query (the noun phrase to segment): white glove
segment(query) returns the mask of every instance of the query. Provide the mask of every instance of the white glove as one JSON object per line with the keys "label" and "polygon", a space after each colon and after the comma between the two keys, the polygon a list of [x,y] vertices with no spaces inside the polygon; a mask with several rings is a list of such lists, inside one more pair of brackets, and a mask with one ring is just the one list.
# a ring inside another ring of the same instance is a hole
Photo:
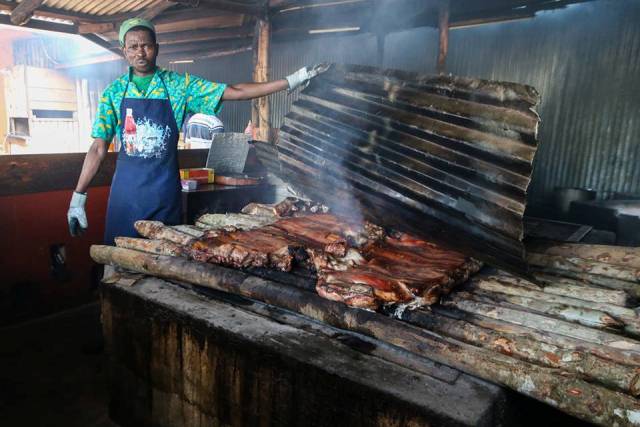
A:
{"label": "white glove", "polygon": [[85,206],[87,197],[86,193],[82,193],[74,192],[72,196],[67,216],[70,234],[73,236],[80,236],[88,227],[88,223],[85,210]]}
{"label": "white glove", "polygon": [[304,84],[307,83],[312,76],[310,74],[307,68],[308,67],[304,67],[289,75],[285,78],[287,79],[289,86],[289,90],[291,91]]}

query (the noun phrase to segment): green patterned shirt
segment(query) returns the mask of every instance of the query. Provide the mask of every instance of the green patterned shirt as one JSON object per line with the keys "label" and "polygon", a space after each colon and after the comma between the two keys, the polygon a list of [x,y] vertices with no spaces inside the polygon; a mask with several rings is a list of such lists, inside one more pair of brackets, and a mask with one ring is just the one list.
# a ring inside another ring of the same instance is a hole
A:
{"label": "green patterned shirt", "polygon": [[145,94],[140,93],[135,84],[127,85],[131,77],[131,70],[118,78],[107,87],[101,96],[95,121],[92,130],[92,138],[102,138],[109,143],[116,134],[121,135],[120,108],[126,87],[127,92],[126,96],[130,98],[143,99],[166,99],[167,96],[162,80],[166,86],[176,122],[180,130],[185,113],[202,113],[212,115],[217,114],[222,107],[222,96],[226,88],[225,84],[211,82],[188,73],[184,75],[158,67]]}

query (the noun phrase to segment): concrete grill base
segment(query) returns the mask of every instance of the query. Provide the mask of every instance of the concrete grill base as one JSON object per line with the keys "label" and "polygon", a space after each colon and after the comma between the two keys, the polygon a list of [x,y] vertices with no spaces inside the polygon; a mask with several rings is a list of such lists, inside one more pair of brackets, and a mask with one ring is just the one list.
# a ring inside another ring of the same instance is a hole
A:
{"label": "concrete grill base", "polygon": [[124,280],[102,286],[102,319],[110,369],[110,416],[122,426],[172,426],[265,425],[343,426],[500,425],[503,421],[504,392],[498,387],[446,367],[435,367],[432,375],[426,375],[368,354],[373,344],[369,342],[346,341],[315,333],[309,328],[294,327],[242,309],[247,300],[222,301],[156,278],[144,277],[129,287]]}

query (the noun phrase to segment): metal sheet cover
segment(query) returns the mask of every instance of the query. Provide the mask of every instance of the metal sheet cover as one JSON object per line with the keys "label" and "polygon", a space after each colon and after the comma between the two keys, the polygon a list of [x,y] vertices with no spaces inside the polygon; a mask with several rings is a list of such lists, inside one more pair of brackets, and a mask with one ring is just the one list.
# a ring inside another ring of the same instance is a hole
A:
{"label": "metal sheet cover", "polygon": [[292,106],[279,132],[278,155],[281,167],[278,171],[289,184],[309,197],[329,205],[338,213],[371,220],[385,226],[431,238],[488,262],[515,271],[525,272],[523,237],[523,217],[537,143],[539,117],[535,110],[540,98],[535,88],[519,84],[446,76],[434,76],[362,66],[333,64],[329,70],[312,81]]}

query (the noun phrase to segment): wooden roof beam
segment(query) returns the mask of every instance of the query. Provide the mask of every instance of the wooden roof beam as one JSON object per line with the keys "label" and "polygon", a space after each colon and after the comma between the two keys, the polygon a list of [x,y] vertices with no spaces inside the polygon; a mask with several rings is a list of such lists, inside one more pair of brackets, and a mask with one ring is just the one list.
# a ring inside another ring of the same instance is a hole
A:
{"label": "wooden roof beam", "polygon": [[267,1],[263,2],[263,4],[249,4],[228,0],[200,0],[199,7],[203,9],[206,8],[249,15],[256,16],[265,16],[267,13]]}
{"label": "wooden roof beam", "polygon": [[37,8],[41,6],[44,0],[24,0],[20,3],[12,10],[10,18],[12,24],[17,25],[23,25],[27,23],[30,19]]}
{"label": "wooden roof beam", "polygon": [[94,34],[105,33],[115,31],[116,27],[114,23],[81,23],[78,27],[79,34]]}
{"label": "wooden roof beam", "polygon": [[271,12],[284,12],[296,10],[315,8],[330,7],[355,3],[371,2],[371,0],[275,0],[277,1],[272,0],[269,5]]}
{"label": "wooden roof beam", "polygon": [[167,55],[159,58],[160,60],[169,62],[180,61],[195,61],[204,59],[208,59],[232,55],[250,51],[252,50],[252,45],[250,44],[238,47],[222,48],[207,50],[203,50],[191,53],[188,52],[184,53]]}
{"label": "wooden roof beam", "polygon": [[[179,4],[183,4],[186,3],[182,1],[170,0],[164,0],[164,1],[152,7],[146,9],[137,15],[138,18],[149,20],[152,20],[165,11]],[[193,8],[192,1],[189,1],[189,6],[190,4]]]}
{"label": "wooden roof beam", "polygon": [[217,29],[204,29],[164,33],[157,34],[158,43],[162,45],[170,45],[182,43],[206,41],[210,41],[231,40],[241,38],[251,37],[253,34],[253,26],[246,26]]}
{"label": "wooden roof beam", "polygon": [[205,42],[189,43],[161,46],[159,50],[159,55],[162,56],[177,55],[185,53],[188,54],[193,54],[198,52],[223,49],[235,48],[243,46],[251,43],[251,36],[243,39],[232,40],[212,42]]}

